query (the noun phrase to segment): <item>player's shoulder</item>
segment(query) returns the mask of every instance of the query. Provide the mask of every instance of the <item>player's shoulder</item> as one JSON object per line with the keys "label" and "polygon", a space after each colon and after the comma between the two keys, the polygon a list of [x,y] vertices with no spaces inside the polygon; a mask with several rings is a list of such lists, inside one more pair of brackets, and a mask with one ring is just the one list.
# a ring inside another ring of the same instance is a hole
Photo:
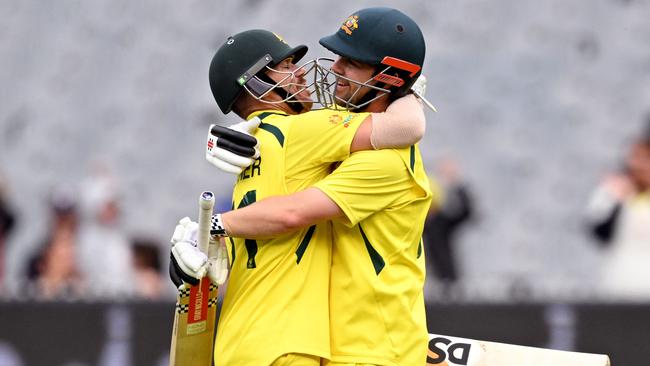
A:
{"label": "player's shoulder", "polygon": [[370,113],[357,113],[344,110],[322,109],[311,111],[295,116],[297,120],[314,123],[321,123],[328,126],[336,126],[340,125],[346,128],[352,121],[360,119],[365,119]]}
{"label": "player's shoulder", "polygon": [[349,158],[351,163],[360,164],[372,165],[375,170],[382,170],[391,174],[400,172],[404,168],[406,167],[404,157],[403,159],[404,154],[408,152],[409,148],[404,149],[391,149],[369,150],[358,151],[351,154]]}
{"label": "player's shoulder", "polygon": [[396,162],[400,160],[404,155],[410,155],[410,152],[415,148],[411,146],[403,148],[390,148],[374,150],[364,150],[355,152],[350,155],[355,155],[364,156],[370,158],[374,160],[381,159],[385,159]]}
{"label": "player's shoulder", "polygon": [[253,115],[261,119],[261,123],[263,124],[284,125],[289,124],[293,116],[285,113],[281,111],[271,110],[266,110],[268,111],[263,111],[259,113]]}

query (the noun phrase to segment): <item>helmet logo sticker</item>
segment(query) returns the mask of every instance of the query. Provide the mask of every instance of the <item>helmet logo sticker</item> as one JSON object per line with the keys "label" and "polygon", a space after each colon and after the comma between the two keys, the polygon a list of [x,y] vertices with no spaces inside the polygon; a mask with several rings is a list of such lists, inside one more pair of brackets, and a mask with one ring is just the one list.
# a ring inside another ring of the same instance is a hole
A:
{"label": "helmet logo sticker", "polygon": [[359,17],[357,15],[353,15],[349,17],[348,17],[341,27],[342,30],[349,35],[352,35],[352,32],[356,29],[358,29],[358,21]]}

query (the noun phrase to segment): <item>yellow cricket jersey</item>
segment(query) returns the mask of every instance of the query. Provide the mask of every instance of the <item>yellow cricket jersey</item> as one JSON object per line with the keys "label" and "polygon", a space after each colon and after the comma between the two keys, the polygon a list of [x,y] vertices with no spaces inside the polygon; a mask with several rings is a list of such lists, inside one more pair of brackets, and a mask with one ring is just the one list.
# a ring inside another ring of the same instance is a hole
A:
{"label": "yellow cricket jersey", "polygon": [[[331,224],[321,224],[290,234],[268,240],[231,239],[229,245],[231,272],[217,330],[215,360],[217,366],[266,366],[282,355],[288,353],[300,353],[324,357],[330,357],[328,293],[331,261]],[[368,114],[355,114],[344,111],[321,110],[291,116],[275,111],[257,112],[248,117],[260,116],[262,122],[254,135],[260,142],[260,158],[240,175],[233,191],[233,208],[240,208],[271,196],[290,194],[305,189],[330,173],[332,163],[348,157],[351,142],[358,127]]]}
{"label": "yellow cricket jersey", "polygon": [[315,185],[337,203],[345,214],[345,218],[333,221],[334,239],[330,291],[330,324],[332,361],[397,366],[425,366],[428,341],[423,293],[425,274],[424,256],[421,239],[425,218],[431,202],[431,193],[418,148],[414,146],[406,149],[355,152],[329,176]]}
{"label": "yellow cricket jersey", "polygon": [[444,190],[440,182],[436,178],[432,176],[428,176],[429,181],[430,183],[430,187],[432,194],[431,209],[436,210],[436,211],[440,209],[445,198]]}

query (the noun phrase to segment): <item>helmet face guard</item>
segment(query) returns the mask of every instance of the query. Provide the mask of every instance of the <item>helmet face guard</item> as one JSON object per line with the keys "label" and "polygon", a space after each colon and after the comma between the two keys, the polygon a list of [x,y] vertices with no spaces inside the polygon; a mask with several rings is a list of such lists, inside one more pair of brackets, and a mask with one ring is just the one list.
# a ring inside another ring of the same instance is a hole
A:
{"label": "helmet face guard", "polygon": [[[238,84],[252,97],[258,101],[273,105],[287,103],[298,112],[309,110],[315,101],[322,108],[338,110],[359,110],[382,97],[391,93],[391,87],[401,87],[406,82],[400,77],[395,75],[394,70],[406,71],[413,75],[420,71],[420,66],[387,56],[379,67],[386,66],[373,75],[370,79],[363,81],[354,80],[334,72],[331,68],[335,60],[331,58],[320,58],[304,62],[292,71],[282,71],[269,66],[273,61],[268,53],[236,79]],[[353,93],[347,98],[339,97],[336,92],[337,84],[341,79],[356,87]],[[299,70],[303,71],[305,82],[300,83],[293,82]],[[275,81],[265,74],[269,71],[282,75],[282,79]],[[360,93],[364,88],[368,90],[365,94]],[[386,85],[382,87],[377,85]]]}
{"label": "helmet face guard", "polygon": [[[244,93],[244,87],[250,80],[254,80],[250,85],[255,85],[257,78],[275,86],[276,82],[267,77],[265,67],[274,67],[284,60],[291,58],[293,62],[297,62],[307,53],[307,47],[303,45],[291,47],[278,34],[262,29],[253,29],[230,36],[219,48],[214,55],[210,64],[209,75],[210,88],[217,104],[224,114],[230,113],[237,98]],[[263,94],[268,90],[261,82],[254,87]],[[279,91],[280,98],[287,99],[281,88],[275,88]],[[278,99],[274,94],[272,99]],[[271,100],[270,96],[264,99]],[[296,102],[291,104],[297,106]]]}
{"label": "helmet face guard", "polygon": [[[315,94],[317,102],[324,108],[342,110],[356,110],[364,107],[385,95],[390,94],[390,90],[376,86],[374,77],[364,81],[357,81],[346,77],[331,70],[334,60],[330,58],[319,58],[315,60],[314,77]],[[337,96],[336,89],[339,80],[344,80],[357,88],[347,99]],[[359,93],[365,88],[370,90],[365,95],[374,91],[374,96],[367,100]]]}
{"label": "helmet face guard", "polygon": [[[331,67],[334,62],[332,58],[319,58],[315,60],[314,77],[314,83],[317,102],[325,108],[354,110],[361,109],[378,99],[388,94],[392,94],[390,88],[394,87],[399,88],[406,84],[404,79],[394,73],[395,70],[400,70],[408,72],[411,77],[420,72],[420,66],[405,61],[390,57],[385,57],[375,74],[370,79],[363,81],[353,80],[337,73],[332,71]],[[336,91],[337,84],[340,79],[347,81],[351,85],[356,86],[356,90],[349,97],[345,98],[337,96]],[[362,95],[359,93],[365,88],[370,90]],[[381,87],[377,85],[386,85],[386,87]]]}
{"label": "helmet face guard", "polygon": [[[308,61],[293,71],[282,71],[274,68],[268,65],[273,63],[271,56],[267,54],[260,59],[237,79],[237,82],[250,96],[259,101],[270,104],[293,103],[298,103],[304,106],[300,109],[310,109],[313,102],[311,95],[313,92],[313,82],[298,83],[294,82],[296,74],[299,70],[303,70],[305,76],[309,75],[315,67],[315,61]],[[265,73],[270,71],[284,76],[278,81],[274,80]],[[277,95],[275,99],[270,99],[270,95],[273,91]]]}

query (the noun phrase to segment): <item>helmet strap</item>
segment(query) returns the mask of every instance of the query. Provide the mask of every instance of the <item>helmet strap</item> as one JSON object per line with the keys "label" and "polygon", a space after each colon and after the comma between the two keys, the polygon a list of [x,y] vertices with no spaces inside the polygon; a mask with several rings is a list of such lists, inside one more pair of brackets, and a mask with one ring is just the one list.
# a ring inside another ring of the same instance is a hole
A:
{"label": "helmet strap", "polygon": [[356,104],[362,106],[357,108],[351,109],[351,111],[357,113],[362,111],[369,106],[370,102],[377,97],[379,90],[374,88],[370,88],[370,91],[363,96]]}
{"label": "helmet strap", "polygon": [[[370,88],[370,91],[363,96],[355,105],[359,105],[364,107],[351,109],[352,112],[359,112],[369,106],[363,104],[367,103],[370,104],[370,102],[374,100],[378,96],[379,90],[375,88]],[[378,75],[382,74],[385,68],[380,65],[375,66],[375,70],[373,75],[372,80],[378,80],[374,78]],[[391,92],[387,94],[390,99],[393,93]],[[388,90],[393,89],[391,88],[387,88]]]}

